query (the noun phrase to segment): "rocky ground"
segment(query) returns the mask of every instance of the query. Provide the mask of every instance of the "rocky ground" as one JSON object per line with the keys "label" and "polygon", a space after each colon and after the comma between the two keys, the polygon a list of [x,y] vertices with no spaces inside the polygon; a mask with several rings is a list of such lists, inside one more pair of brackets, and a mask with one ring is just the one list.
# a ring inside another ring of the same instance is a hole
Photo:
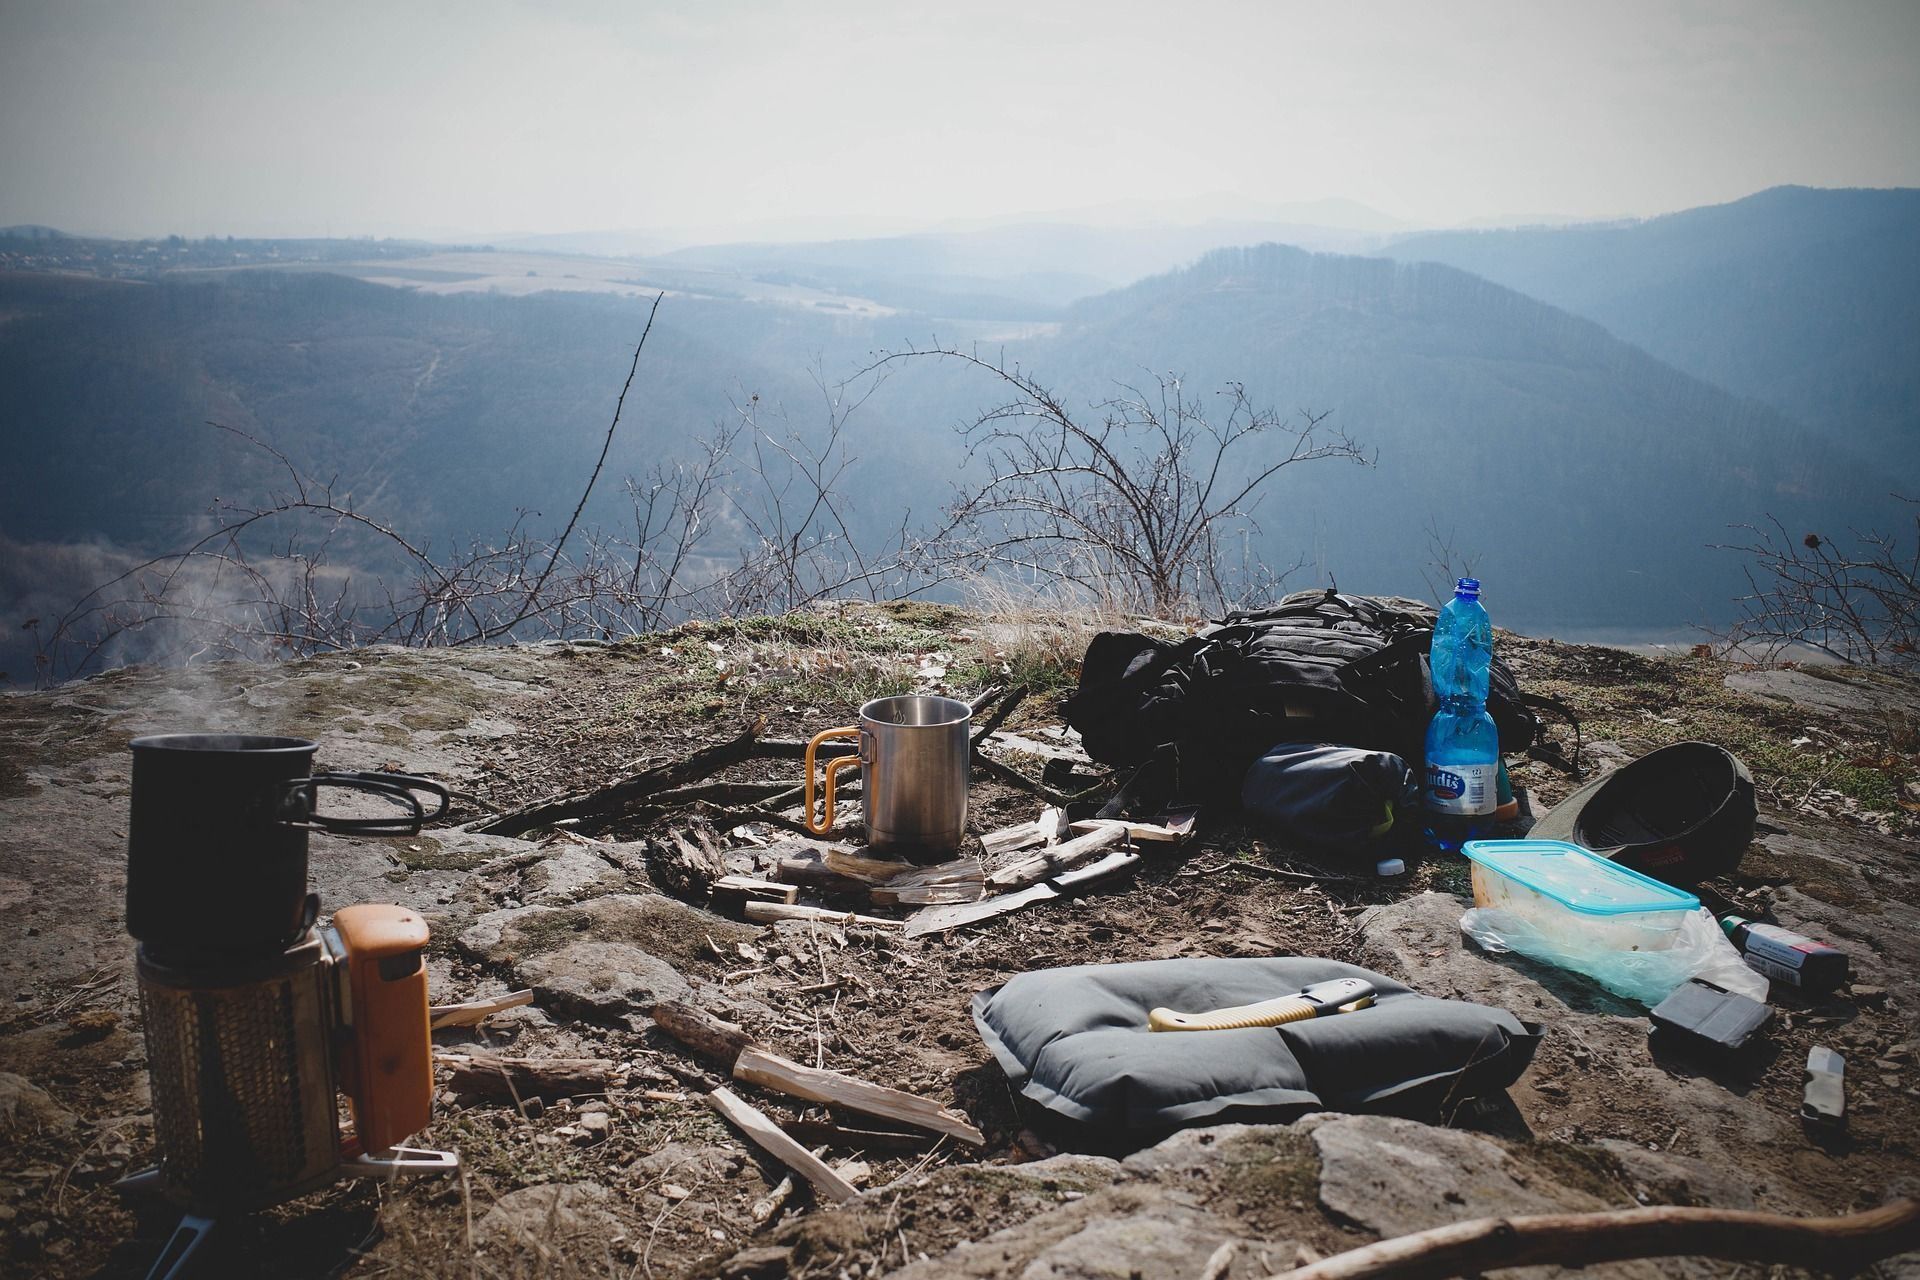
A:
{"label": "rocky ground", "polygon": [[[1502,637],[1525,687],[1562,698],[1582,715],[1584,763],[1604,767],[1682,737],[1720,741],[1750,763],[1763,794],[1761,833],[1736,875],[1710,888],[1853,953],[1855,984],[1813,1005],[1782,994],[1765,1050],[1733,1064],[1649,1050],[1645,1012],[1565,973],[1479,951],[1459,935],[1466,864],[1425,858],[1397,883],[1299,857],[1217,814],[1189,844],[1152,850],[1133,879],[941,938],[805,923],[751,926],[672,895],[663,852],[692,815],[653,811],[518,840],[462,833],[456,826],[546,795],[601,784],[732,735],[747,721],[788,737],[845,722],[864,697],[919,688],[969,694],[997,680],[1036,688],[1009,724],[1037,750],[1007,762],[1036,772],[1084,635],[909,605],[686,629],[640,642],[423,653],[381,649],[276,666],[117,671],[56,691],[0,696],[0,1208],[0,1272],[56,1276],[142,1274],[178,1215],[115,1195],[111,1181],[150,1155],[151,1125],[130,943],[121,928],[129,739],[140,733],[206,727],[316,738],[323,767],[404,769],[448,779],[462,795],[450,822],[412,839],[313,839],[313,876],[327,906],[398,901],[429,916],[433,999],[446,1002],[531,986],[536,1004],[436,1038],[445,1051],[611,1060],[610,1085],[583,1097],[519,1106],[445,1091],[422,1145],[459,1149],[464,1176],[399,1184],[347,1183],[221,1228],[214,1273],[290,1275],[1259,1277],[1376,1238],[1486,1214],[1673,1203],[1830,1214],[1874,1205],[1892,1187],[1920,1185],[1919,967],[1920,694],[1910,682],[1837,669],[1768,671]],[[971,994],[1025,969],[1095,960],[1283,953],[1328,955],[1396,975],[1425,993],[1502,1005],[1548,1030],[1532,1066],[1508,1095],[1422,1119],[1342,1115],[1134,1136],[1081,1132],[1015,1096],[965,1016]],[[784,1054],[957,1105],[987,1135],[983,1148],[877,1132],[832,1135],[824,1112],[739,1084],[736,1089],[863,1181],[857,1200],[823,1208],[803,1188],[759,1223],[752,1211],[785,1175],[698,1100],[718,1075],[652,1026],[646,1012],[658,998],[687,999],[732,1019]],[[1797,1119],[1801,1066],[1814,1043],[1846,1055],[1851,1125],[1843,1137],[1806,1132]],[[976,774],[969,828],[978,833],[1034,816],[1033,795]],[[1591,1270],[1633,1276],[1793,1273],[1755,1265],[1652,1261]],[[744,867],[780,830],[716,830],[724,856]],[[1544,761],[1514,771],[1543,805],[1571,784]],[[748,761],[722,776],[736,782],[798,779],[794,762]]]}

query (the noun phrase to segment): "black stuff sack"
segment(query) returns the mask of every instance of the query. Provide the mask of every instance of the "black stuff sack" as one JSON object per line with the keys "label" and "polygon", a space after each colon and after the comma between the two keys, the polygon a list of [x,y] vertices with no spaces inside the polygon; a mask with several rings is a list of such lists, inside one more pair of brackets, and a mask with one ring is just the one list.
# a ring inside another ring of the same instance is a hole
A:
{"label": "black stuff sack", "polygon": [[[1532,1058],[1541,1031],[1499,1008],[1422,996],[1399,982],[1355,966],[1313,957],[1201,958],[1068,967],[1019,974],[1002,986],[979,993],[971,1003],[975,1024],[997,1062],[1026,1097],[1071,1120],[1113,1128],[1157,1130],[1235,1120],[1287,1121],[1317,1110],[1416,1112],[1503,1090],[1519,1077]],[[1193,1032],[1153,1032],[1147,1018],[1155,1006],[1195,1012],[1254,1003],[1338,978],[1364,978],[1377,990],[1373,1007],[1275,1027]]]}
{"label": "black stuff sack", "polygon": [[1277,837],[1305,847],[1353,852],[1386,836],[1393,826],[1397,808],[1414,803],[1417,789],[1410,769],[1401,757],[1388,752],[1316,743],[1282,743],[1268,749],[1245,773],[1241,793],[1242,809]]}

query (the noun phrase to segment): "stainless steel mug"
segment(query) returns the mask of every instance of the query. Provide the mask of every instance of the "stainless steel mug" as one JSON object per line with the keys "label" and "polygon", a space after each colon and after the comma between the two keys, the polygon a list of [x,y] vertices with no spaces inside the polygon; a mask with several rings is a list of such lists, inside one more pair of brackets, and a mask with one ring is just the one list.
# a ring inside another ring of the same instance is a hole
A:
{"label": "stainless steel mug", "polygon": [[[904,695],[870,700],[859,709],[859,723],[822,732],[811,739],[807,747],[805,792],[808,829],[821,836],[830,832],[833,822],[836,774],[842,768],[857,766],[863,771],[865,820],[869,847],[944,852],[956,850],[964,837],[969,775],[969,736],[971,709],[964,701],[928,695]],[[821,742],[838,737],[858,737],[858,755],[827,761],[824,790],[825,812],[819,824],[814,819],[814,760]]]}

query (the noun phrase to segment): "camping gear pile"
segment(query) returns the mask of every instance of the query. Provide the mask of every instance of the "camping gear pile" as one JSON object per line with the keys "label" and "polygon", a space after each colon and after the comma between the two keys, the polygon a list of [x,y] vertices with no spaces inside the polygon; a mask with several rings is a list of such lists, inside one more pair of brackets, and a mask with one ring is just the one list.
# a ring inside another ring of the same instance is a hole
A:
{"label": "camping gear pile", "polygon": [[[830,837],[845,770],[858,770],[865,849],[804,838],[766,844],[737,867],[704,837],[675,839],[694,882],[753,922],[803,920],[895,930],[900,938],[949,933],[1132,874],[1148,846],[1170,847],[1193,835],[1199,805],[1231,809],[1304,850],[1404,869],[1391,850],[1464,852],[1476,900],[1459,925],[1478,945],[1581,974],[1649,1008],[1656,1042],[1739,1051],[1770,1023],[1768,976],[1811,995],[1845,981],[1844,954],[1761,921],[1710,914],[1692,888],[1737,866],[1756,826],[1754,780],[1735,757],[1711,743],[1679,742],[1587,783],[1535,823],[1510,790],[1501,756],[1536,744],[1544,701],[1521,692],[1465,579],[1453,621],[1411,601],[1314,592],[1220,621],[1180,644],[1115,632],[1094,639],[1066,714],[1089,757],[1125,772],[1106,807],[1055,797],[1036,819],[984,834],[978,856],[963,855],[970,769],[1017,693],[974,733],[983,704],[922,694],[870,700],[853,723],[796,743],[756,743],[757,728],[690,761],[637,777],[657,790],[765,751],[804,757],[804,831]],[[411,835],[448,808],[445,788],[408,774],[311,774],[312,741],[239,735],[182,734],[136,739],[126,922],[136,940],[159,1164],[121,1184],[162,1193],[187,1214],[153,1274],[177,1275],[194,1259],[218,1216],[253,1212],[347,1177],[457,1170],[458,1156],[400,1145],[428,1123],[433,1097],[431,1017],[470,1023],[532,995],[429,1009],[423,919],[399,907],[358,903],[319,927],[319,899],[306,891],[309,830]],[[1546,1029],[1498,1008],[1422,994],[1382,974],[1316,956],[1083,964],[1024,972],[972,999],[972,1021],[992,1056],[1023,1096],[1063,1120],[1113,1131],[1149,1131],[1228,1120],[1284,1121],[1322,1109],[1426,1115],[1509,1088],[1527,1068]],[[782,1057],[735,1026],[687,1004],[653,1006],[654,1025],[743,1083],[983,1144],[969,1117],[934,1100]],[[851,1198],[854,1185],[729,1087],[715,1087],[706,1103],[831,1200]],[[1805,1117],[1819,1127],[1845,1123],[1844,1062],[1819,1047],[1809,1061]],[[314,811],[319,787],[347,787],[404,807],[399,815],[353,819]],[[803,884],[910,914],[873,917],[799,903]],[[493,820],[523,829],[561,821],[593,798],[567,797]],[[456,1071],[507,1084],[539,1063],[445,1057]],[[1437,757],[1433,733],[1471,723],[1477,760]],[[352,1131],[340,1132],[337,1093],[351,1101]],[[815,761],[827,765],[816,811]]]}
{"label": "camping gear pile", "polygon": [[[405,836],[445,811],[449,795],[438,783],[405,774],[311,774],[316,744],[304,739],[232,734],[174,734],[135,738],[128,858],[127,930],[138,940],[137,971],[151,1086],[157,1164],[120,1182],[125,1193],[157,1192],[186,1214],[151,1271],[153,1277],[175,1277],[195,1264],[218,1219],[275,1205],[342,1178],[456,1171],[458,1155],[399,1145],[428,1122],[432,1100],[425,921],[400,907],[368,904],[345,907],[318,928],[319,898],[307,891],[307,837],[311,829]],[[315,812],[316,791],[322,786],[357,790],[406,807],[402,814],[360,819]],[[353,1132],[339,1132],[337,1090],[351,1100]],[[436,812],[424,811],[420,791],[440,799]]]}

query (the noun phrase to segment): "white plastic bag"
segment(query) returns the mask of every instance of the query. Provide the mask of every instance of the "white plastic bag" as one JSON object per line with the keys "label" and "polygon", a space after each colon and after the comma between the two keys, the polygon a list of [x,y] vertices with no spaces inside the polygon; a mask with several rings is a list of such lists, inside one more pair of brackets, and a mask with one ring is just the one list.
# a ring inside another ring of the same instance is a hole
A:
{"label": "white plastic bag", "polygon": [[1728,991],[1764,1001],[1768,992],[1767,980],[1747,965],[1710,914],[1704,908],[1688,914],[1672,935],[1671,945],[1657,949],[1620,949],[1573,934],[1548,935],[1526,919],[1502,908],[1480,907],[1468,909],[1461,918],[1461,931],[1491,953],[1511,951],[1529,958],[1586,975],[1610,991],[1652,1007],[1690,979],[1697,978]]}

